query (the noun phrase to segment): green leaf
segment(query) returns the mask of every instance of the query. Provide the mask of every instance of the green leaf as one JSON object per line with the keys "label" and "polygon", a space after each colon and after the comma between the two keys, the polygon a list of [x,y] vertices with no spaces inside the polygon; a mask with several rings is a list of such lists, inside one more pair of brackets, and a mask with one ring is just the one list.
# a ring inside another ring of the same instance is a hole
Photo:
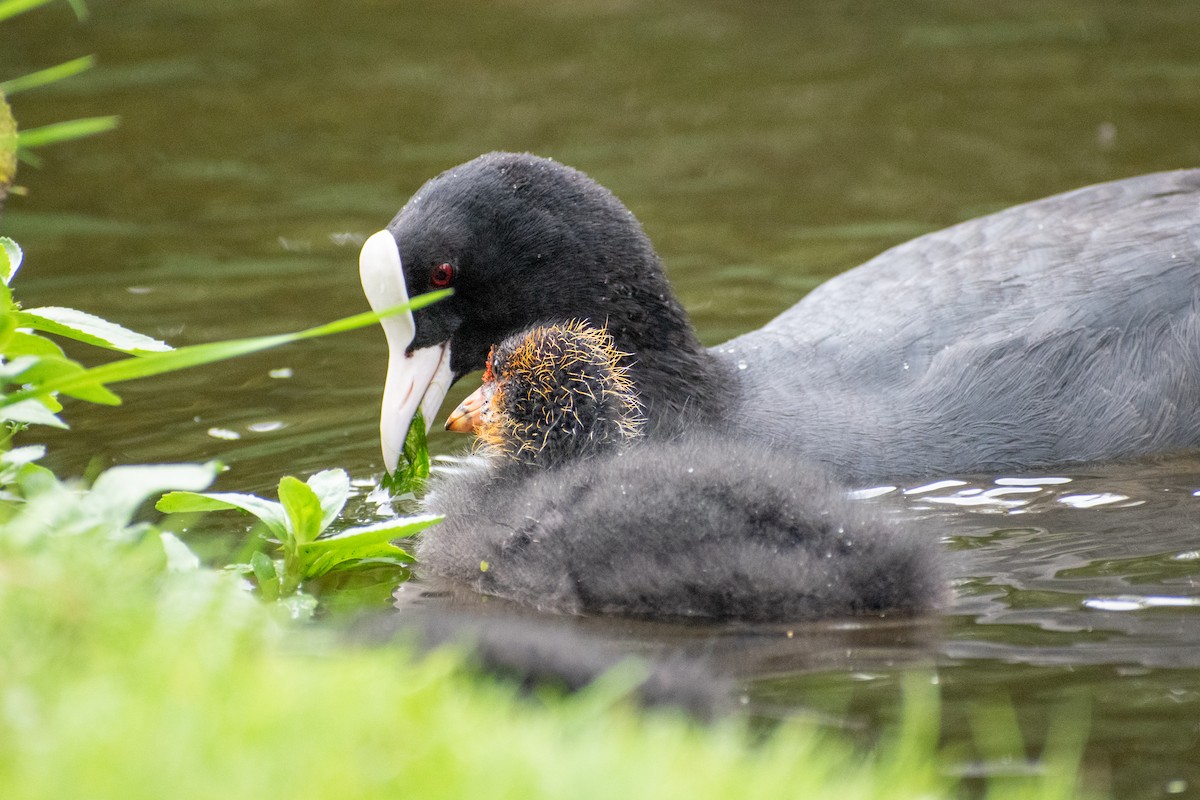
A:
{"label": "green leaf", "polygon": [[200,559],[179,539],[170,532],[161,532],[160,538],[167,560],[167,571],[173,573],[197,571],[201,565]]}
{"label": "green leaf", "polygon": [[0,82],[0,93],[9,96],[25,90],[47,85],[73,76],[89,69],[94,65],[94,56],[85,56],[6,81]]}
{"label": "green leaf", "polygon": [[[4,0],[0,5],[0,21],[48,4],[55,0]],[[67,0],[80,21],[87,18],[87,11],[83,0]]]}
{"label": "green leaf", "polygon": [[186,513],[207,512],[221,510],[231,510],[240,508],[239,506],[220,500],[215,499],[208,495],[191,492],[174,491],[164,495],[155,505],[156,510],[165,513]]}
{"label": "green leaf", "polygon": [[445,519],[442,515],[420,515],[411,517],[398,518],[369,526],[351,528],[331,536],[323,537],[305,545],[301,550],[305,554],[336,550],[349,547],[364,547],[372,544],[387,543],[394,539],[406,538]]}
{"label": "green leaf", "polygon": [[67,424],[49,409],[45,405],[43,401],[36,399],[28,399],[15,404],[0,407],[0,420],[16,423],[27,424],[37,424],[64,429],[68,428]]}
{"label": "green leaf", "polygon": [[106,132],[117,127],[119,118],[115,116],[104,116],[79,119],[50,124],[36,128],[19,130],[17,140],[18,149],[25,150],[56,144]]}
{"label": "green leaf", "polygon": [[[65,359],[64,351],[53,341],[43,336],[37,334],[14,331],[8,339],[3,348],[3,352],[6,357],[11,357],[27,355],[38,356],[53,356]],[[15,315],[6,315],[16,327]]]}
{"label": "green leaf", "polygon": [[365,568],[366,564],[375,565],[383,564],[406,569],[415,562],[411,555],[395,545],[385,543],[336,551],[325,552],[307,564],[303,576],[306,581],[321,577],[332,571],[356,568]]}
{"label": "green leaf", "polygon": [[437,514],[395,519],[374,525],[349,529],[333,536],[324,537],[301,547],[300,554],[305,563],[303,578],[308,579],[318,577],[346,562],[369,559],[383,559],[398,565],[414,564],[415,560],[408,552],[393,544],[390,540],[410,536],[444,518]]}
{"label": "green leaf", "polygon": [[120,466],[106,470],[96,480],[82,502],[82,507],[88,518],[108,521],[114,530],[127,526],[142,503],[151,497],[173,489],[198,490],[209,486],[219,471],[219,465],[214,462],[204,464],[171,464]]}
{"label": "green leaf", "polygon": [[0,467],[19,467],[38,460],[45,456],[46,449],[44,445],[29,445],[11,449],[0,453]]}
{"label": "green leaf", "polygon": [[24,355],[28,354],[15,352],[11,345],[12,339],[16,333],[16,321],[15,314],[8,312],[4,312],[0,314],[0,354],[7,358],[11,358],[18,355]]}
{"label": "green leaf", "polygon": [[20,268],[23,260],[23,252],[20,246],[12,239],[8,237],[0,237],[0,280],[7,286]]}
{"label": "green leaf", "polygon": [[172,350],[170,346],[159,340],[130,330],[97,316],[74,309],[58,307],[41,307],[18,312],[17,316],[20,326],[55,334],[100,347],[131,353],[165,352]]}
{"label": "green leaf", "polygon": [[170,372],[261,351],[292,342],[339,333],[375,324],[385,317],[411,309],[418,309],[449,296],[452,290],[442,290],[421,295],[411,301],[380,312],[366,312],[295,333],[251,338],[183,347],[168,352],[151,354],[117,361],[87,370],[80,375],[46,383],[42,386],[0,397],[0,407],[55,392],[67,392],[76,386],[103,385]]}
{"label": "green leaf", "polygon": [[429,477],[431,464],[427,445],[426,426],[422,413],[418,410],[413,419],[407,432],[401,458],[401,462],[393,473],[384,475],[380,485],[391,494],[396,495],[419,492]]}
{"label": "green leaf", "polygon": [[25,468],[44,456],[46,447],[39,445],[18,447],[8,451],[0,452],[0,485],[6,489],[16,482]]}
{"label": "green leaf", "polygon": [[260,551],[254,553],[251,557],[250,565],[264,600],[272,602],[278,598],[280,586],[278,573],[274,561],[264,553]]}
{"label": "green leaf", "polygon": [[290,530],[295,542],[302,545],[312,541],[320,534],[322,513],[321,504],[315,492],[305,483],[292,476],[286,476],[280,480],[278,492],[280,501],[290,523]]}
{"label": "green leaf", "polygon": [[[82,365],[70,359],[59,356],[46,355],[44,356],[21,356],[8,363],[9,370],[0,369],[0,377],[14,383],[26,384],[32,389],[50,382],[59,382],[87,372]],[[120,398],[105,387],[91,382],[65,389],[63,393],[91,402],[112,405],[120,405]]]}
{"label": "green leaf", "polygon": [[237,493],[200,493],[189,491],[171,492],[165,495],[156,503],[155,508],[164,513],[203,512],[221,510],[240,510],[251,514],[263,522],[271,533],[280,541],[285,541],[288,535],[287,518],[281,504],[260,498],[254,495]]}
{"label": "green leaf", "polygon": [[306,483],[313,491],[319,500],[322,512],[318,535],[326,530],[341,512],[350,495],[350,482],[348,474],[343,469],[331,469],[319,472],[311,476]]}
{"label": "green leaf", "polygon": [[0,2],[0,21],[1,21],[47,4],[54,0],[4,0],[4,2]]}

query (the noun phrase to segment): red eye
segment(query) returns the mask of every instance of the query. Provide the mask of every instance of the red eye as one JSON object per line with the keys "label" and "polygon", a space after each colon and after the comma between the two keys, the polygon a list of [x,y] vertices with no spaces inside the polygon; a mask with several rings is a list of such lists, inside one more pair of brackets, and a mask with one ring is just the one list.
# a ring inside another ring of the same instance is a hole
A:
{"label": "red eye", "polygon": [[430,275],[430,283],[436,288],[446,288],[452,284],[454,276],[454,267],[449,263],[442,263],[432,268]]}

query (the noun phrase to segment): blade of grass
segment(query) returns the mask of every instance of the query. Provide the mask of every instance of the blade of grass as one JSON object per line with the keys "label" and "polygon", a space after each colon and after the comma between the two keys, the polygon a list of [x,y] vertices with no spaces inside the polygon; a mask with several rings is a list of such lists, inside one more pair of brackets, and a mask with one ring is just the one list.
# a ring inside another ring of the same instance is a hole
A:
{"label": "blade of grass", "polygon": [[117,125],[119,119],[116,115],[76,119],[18,131],[18,147],[22,149],[33,149],[102,133],[114,129]]}
{"label": "blade of grass", "polygon": [[5,81],[0,82],[0,93],[10,96],[22,91],[47,85],[73,76],[89,69],[94,65],[94,56],[85,56]]}
{"label": "blade of grass", "polygon": [[[6,0],[0,3],[0,21],[4,20],[47,4],[54,0]],[[76,12],[78,17],[78,9]]]}
{"label": "blade of grass", "polygon": [[0,408],[27,399],[41,397],[56,392],[67,392],[80,387],[95,384],[103,385],[161,374],[258,352],[293,342],[344,332],[376,324],[385,317],[405,311],[419,309],[449,296],[453,290],[442,290],[417,296],[407,303],[379,312],[366,312],[298,332],[181,347],[172,351],[139,356],[108,363],[62,379],[49,381],[37,387],[0,397]]}

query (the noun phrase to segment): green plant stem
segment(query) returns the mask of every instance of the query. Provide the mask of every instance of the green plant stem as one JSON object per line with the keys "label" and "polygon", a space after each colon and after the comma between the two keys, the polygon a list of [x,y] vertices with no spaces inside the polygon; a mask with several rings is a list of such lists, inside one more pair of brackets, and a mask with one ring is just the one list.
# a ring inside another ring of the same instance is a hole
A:
{"label": "green plant stem", "polygon": [[28,399],[45,397],[58,392],[68,392],[91,385],[104,385],[171,372],[265,350],[294,342],[348,331],[376,324],[382,319],[395,314],[424,307],[449,296],[452,290],[442,290],[421,295],[404,304],[379,312],[366,312],[298,332],[189,346],[170,351],[123,359],[56,380],[48,381],[37,387],[0,397],[0,407],[8,406]]}
{"label": "green plant stem", "polygon": [[78,119],[55,123],[31,129],[21,130],[18,134],[18,149],[33,149],[102,133],[113,129],[117,126],[119,119],[116,115]]}
{"label": "green plant stem", "polygon": [[0,83],[0,93],[10,96],[18,92],[47,85],[73,76],[89,69],[94,65],[94,56],[84,56],[60,64],[11,79]]}
{"label": "green plant stem", "polygon": [[[0,5],[0,22],[17,15],[49,4],[55,0],[4,0]],[[82,0],[67,0],[77,18],[81,21],[87,17],[87,11],[86,6]]]}

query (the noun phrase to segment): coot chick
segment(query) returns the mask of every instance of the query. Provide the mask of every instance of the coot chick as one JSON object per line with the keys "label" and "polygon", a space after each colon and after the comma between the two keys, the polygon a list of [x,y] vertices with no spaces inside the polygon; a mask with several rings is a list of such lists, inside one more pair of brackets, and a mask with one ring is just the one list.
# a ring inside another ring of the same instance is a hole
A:
{"label": "coot chick", "polygon": [[[480,454],[461,471],[432,479],[426,505],[447,518],[421,538],[417,550],[419,572],[467,585],[476,591],[559,613],[729,620],[786,621],[856,614],[914,613],[937,607],[945,594],[936,539],[929,531],[912,531],[881,509],[848,497],[846,489],[794,457],[709,432],[667,440],[641,438],[640,410],[628,378],[629,364],[604,332],[573,324],[538,329],[505,340],[491,353],[484,386],[451,417],[454,427],[479,426]],[[548,386],[546,376],[566,378]]]}
{"label": "coot chick", "polygon": [[440,287],[454,287],[454,297],[387,324],[391,350],[381,426],[385,463],[391,470],[418,403],[429,421],[452,381],[483,366],[490,346],[530,325],[579,319],[606,326],[621,351],[629,352],[649,435],[668,437],[701,425],[789,450],[853,483],[931,475],[1029,470],[1067,463],[1131,457],[1200,446],[1200,169],[1156,174],[1098,185],[1016,207],[915,239],[825,283],[764,327],[710,350],[702,347],[666,278],[662,263],[635,217],[611,193],[580,171],[529,154],[489,153],[426,182],[389,225],[366,241],[360,260],[364,288],[376,309]]}

